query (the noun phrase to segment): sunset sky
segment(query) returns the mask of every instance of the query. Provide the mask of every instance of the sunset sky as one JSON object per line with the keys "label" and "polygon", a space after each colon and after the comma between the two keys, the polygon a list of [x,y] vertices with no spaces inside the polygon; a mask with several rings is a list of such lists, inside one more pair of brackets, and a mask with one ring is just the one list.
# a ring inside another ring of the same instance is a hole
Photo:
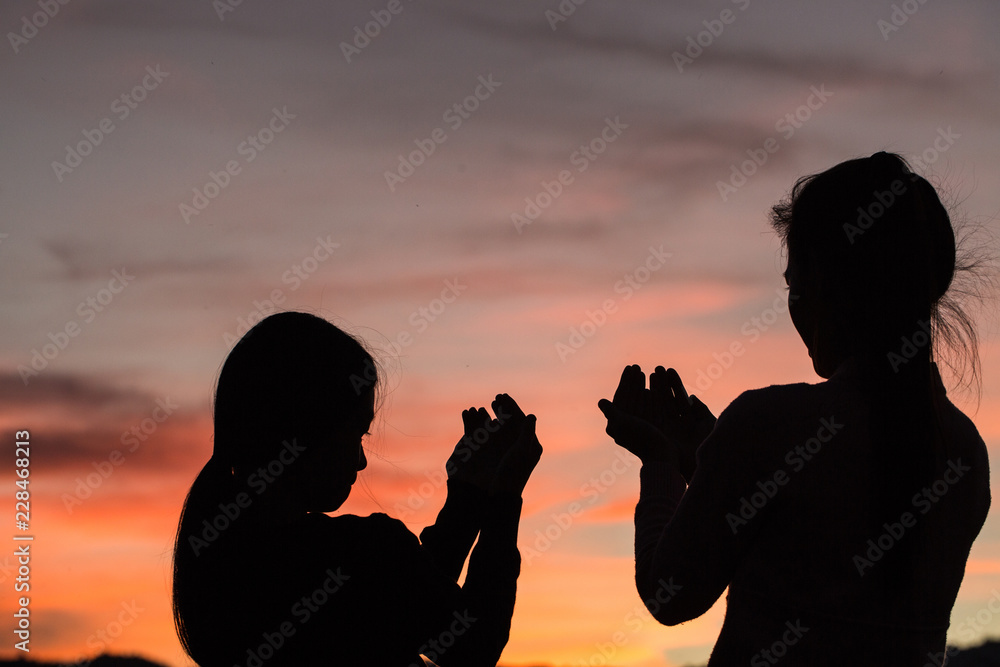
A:
{"label": "sunset sky", "polygon": [[[786,314],[781,250],[766,213],[798,177],[877,150],[899,151],[937,185],[962,218],[997,235],[1000,206],[1000,4],[990,0],[792,2],[782,1],[437,0],[145,2],[78,0],[43,13],[44,0],[0,4],[0,406],[0,422],[9,453],[0,464],[4,502],[14,531],[14,431],[31,430],[31,658],[64,659],[137,652],[175,667],[189,665],[172,627],[169,596],[172,541],[184,495],[211,452],[211,398],[220,365],[247,322],[277,309],[307,310],[366,339],[389,371],[387,396],[369,444],[369,462],[343,512],[388,512],[419,533],[444,502],[443,464],[461,433],[461,411],[505,391],[536,416],[544,455],[525,491],[517,606],[503,664],[588,665],[610,651],[610,664],[633,667],[704,663],[722,625],[724,600],[699,619],[675,628],[662,627],[643,611],[633,583],[633,511],[638,492],[638,462],[606,437],[597,399],[611,397],[624,364],[671,365],[716,414],[746,388],[819,379]],[[1000,618],[985,606],[1000,590],[1000,521],[993,512],[974,548],[952,619],[951,642],[963,646],[1000,636]],[[1000,362],[995,302],[972,310],[982,337],[983,396],[955,390],[951,399],[974,419],[994,458],[1000,457]],[[17,655],[12,638],[14,546],[0,552],[5,658]],[[557,519],[575,501],[586,507],[567,527]]]}

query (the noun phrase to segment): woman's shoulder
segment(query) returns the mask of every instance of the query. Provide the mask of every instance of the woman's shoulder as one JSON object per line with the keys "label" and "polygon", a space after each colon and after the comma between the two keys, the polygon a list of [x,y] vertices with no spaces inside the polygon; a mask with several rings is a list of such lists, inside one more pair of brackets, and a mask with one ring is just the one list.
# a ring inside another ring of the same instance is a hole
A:
{"label": "woman's shoulder", "polygon": [[752,425],[759,428],[768,424],[785,424],[806,413],[813,412],[819,404],[828,400],[831,392],[827,382],[812,384],[802,382],[790,384],[777,384],[743,391],[720,413],[719,419],[731,423]]}
{"label": "woman's shoulder", "polygon": [[748,470],[756,472],[758,466],[774,466],[774,461],[788,454],[789,443],[802,443],[815,436],[825,443],[839,433],[845,421],[853,415],[850,404],[825,382],[814,384],[804,383],[779,384],[743,391],[720,413],[714,429],[703,445],[700,456],[706,460],[737,461]]}
{"label": "woman's shoulder", "polygon": [[968,469],[973,471],[973,477],[979,478],[981,487],[985,487],[987,495],[989,490],[989,456],[987,446],[973,420],[963,411],[948,400],[946,404],[944,426],[949,440],[948,449],[949,462],[953,468],[957,465],[962,470]]}

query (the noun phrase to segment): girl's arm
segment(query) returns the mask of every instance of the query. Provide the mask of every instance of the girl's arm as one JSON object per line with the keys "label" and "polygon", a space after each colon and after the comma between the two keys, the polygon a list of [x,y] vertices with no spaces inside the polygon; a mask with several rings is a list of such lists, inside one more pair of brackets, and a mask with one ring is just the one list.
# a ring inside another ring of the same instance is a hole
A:
{"label": "girl's arm", "polygon": [[427,625],[432,630],[420,652],[442,667],[470,667],[496,664],[508,640],[516,593],[516,581],[520,571],[520,557],[516,542],[522,502],[521,493],[540,456],[541,448],[535,435],[535,416],[525,415],[509,396],[500,394],[492,405],[497,419],[490,419],[484,408],[464,411],[465,433],[448,462],[449,496],[435,524],[424,530],[423,552],[452,582],[459,576],[465,557],[478,531],[479,539],[470,557],[467,577],[457,595],[446,591],[423,595],[434,608],[435,622]]}
{"label": "girl's arm", "polygon": [[[464,432],[446,463],[448,495],[435,523],[421,532],[421,540],[429,556],[452,580],[457,581],[482,525],[483,513],[497,477],[501,461],[510,449],[526,417],[514,400],[506,394],[499,394],[492,405],[496,417],[492,419],[485,408],[470,408],[462,412]],[[513,494],[519,497],[520,488]]]}
{"label": "girl's arm", "polygon": [[425,528],[420,534],[420,540],[431,561],[453,581],[457,581],[482,525],[483,511],[488,499],[488,493],[465,480],[452,478],[447,481],[447,498],[434,524]]}
{"label": "girl's arm", "polygon": [[521,507],[521,493],[543,450],[535,434],[535,416],[525,416],[510,397],[502,396],[494,406],[498,413],[506,407],[510,415],[509,421],[486,446],[494,448],[502,454],[496,466],[479,540],[470,558],[469,569],[462,591],[470,615],[476,617],[461,641],[437,659],[428,656],[443,667],[466,667],[472,665],[495,665],[508,639],[516,592],[516,581],[520,568],[520,557],[516,543]]}
{"label": "girl's arm", "polygon": [[454,610],[448,622],[431,640],[436,640],[437,646],[432,645],[422,653],[442,667],[458,667],[495,666],[508,641],[516,594],[516,584],[520,569],[520,556],[516,543],[521,506],[521,498],[510,495],[490,496],[483,513],[483,525],[479,539],[470,557],[468,573]]}

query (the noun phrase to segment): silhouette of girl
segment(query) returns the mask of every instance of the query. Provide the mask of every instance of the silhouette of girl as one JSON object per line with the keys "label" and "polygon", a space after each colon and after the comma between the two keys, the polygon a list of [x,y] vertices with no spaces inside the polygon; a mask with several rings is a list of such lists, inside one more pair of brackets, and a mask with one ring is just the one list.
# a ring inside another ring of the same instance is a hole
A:
{"label": "silhouette of girl", "polygon": [[[379,377],[373,359],[358,341],[323,319],[304,313],[288,312],[269,316],[251,329],[230,352],[218,379],[214,409],[214,451],[187,495],[174,550],[173,604],[177,632],[188,654],[202,667],[273,667],[279,665],[422,666],[421,653],[442,666],[495,665],[508,638],[520,561],[516,543],[522,489],[542,451],[534,434],[535,416],[525,416],[509,396],[499,395],[493,405],[495,420],[482,407],[463,412],[465,433],[448,462],[448,496],[435,524],[424,529],[419,540],[399,521],[383,514],[327,516],[343,504],[366,461],[362,440],[375,416]],[[464,585],[456,583],[476,536]]]}
{"label": "silhouette of girl", "polygon": [[771,386],[742,393],[715,419],[704,403],[686,393],[677,372],[657,367],[647,386],[639,366],[626,367],[613,401],[600,400],[609,436],[642,459],[640,496],[635,515],[636,585],[649,610],[659,622],[672,626],[702,615],[728,587],[726,617],[709,665],[875,665],[941,665],[950,617],[972,544],[984,523],[990,503],[987,448],[972,422],[948,400],[933,358],[942,339],[967,355],[978,378],[975,331],[956,303],[946,296],[956,270],[956,243],[950,220],[933,187],[895,154],[881,153],[848,161],[796,183],[788,200],[773,207],[772,224],[786,247],[789,314],[823,383]]}

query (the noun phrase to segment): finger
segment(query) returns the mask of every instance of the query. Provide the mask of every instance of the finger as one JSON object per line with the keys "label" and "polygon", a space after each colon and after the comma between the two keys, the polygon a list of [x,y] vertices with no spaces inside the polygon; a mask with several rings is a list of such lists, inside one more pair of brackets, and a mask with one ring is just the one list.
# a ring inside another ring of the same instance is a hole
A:
{"label": "finger", "polygon": [[670,407],[672,398],[666,370],[661,366],[657,366],[653,373],[650,375],[649,382],[653,409],[657,411],[661,411]]}
{"label": "finger", "polygon": [[480,407],[477,411],[475,422],[475,429],[488,428],[491,424],[492,420],[490,414],[484,407]]}
{"label": "finger", "polygon": [[600,399],[598,402],[598,407],[609,422],[616,417],[619,411],[613,402],[606,399]]}
{"label": "finger", "polygon": [[607,399],[600,399],[598,403],[598,407],[604,415],[605,417],[609,417],[609,412],[613,406],[612,402]]}
{"label": "finger", "polygon": [[510,421],[516,424],[520,422],[526,417],[524,413],[513,398],[506,394],[498,394],[493,402],[493,406],[494,412],[497,416],[497,420],[501,425]]}
{"label": "finger", "polygon": [[663,366],[657,366],[654,370],[649,379],[650,390],[658,390],[667,388],[667,373]]}
{"label": "finger", "polygon": [[631,366],[626,366],[623,370],[621,375],[613,397],[613,402],[620,403],[623,399],[625,391],[626,393],[629,380]]}
{"label": "finger", "polygon": [[462,413],[462,417],[464,432],[469,432],[475,428],[476,410],[474,407],[463,411]]}
{"label": "finger", "polygon": [[525,423],[522,432],[522,437],[526,442],[530,462],[532,470],[539,460],[542,452],[542,447],[537,437],[536,431],[537,421],[536,415],[526,415]]}
{"label": "finger", "polygon": [[606,433],[615,440],[622,432],[623,426],[622,422],[624,414],[622,410],[612,402],[603,399],[597,404],[607,419]]}
{"label": "finger", "polygon": [[520,461],[525,465],[527,470],[532,470],[540,458],[541,450],[541,446],[537,438],[536,431],[537,418],[533,415],[527,415],[525,420],[522,424],[515,444],[518,451]]}
{"label": "finger", "polygon": [[607,421],[606,433],[614,438],[613,430],[617,434],[617,427],[620,411],[612,402],[606,399],[601,399],[598,403],[598,408],[600,409]]}
{"label": "finger", "polygon": [[632,414],[645,418],[649,418],[652,410],[652,396],[650,392],[646,387],[646,375],[637,364],[635,367],[637,372],[633,381],[633,392],[629,409]]}
{"label": "finger", "polygon": [[614,403],[619,404],[625,400],[627,394],[634,393],[634,386],[636,382],[636,373],[641,374],[641,368],[637,365],[628,365],[623,370],[613,400]]}
{"label": "finger", "polygon": [[632,414],[645,414],[644,408],[648,398],[645,394],[646,377],[639,365],[632,365],[625,368],[613,402],[623,410]]}
{"label": "finger", "polygon": [[632,438],[627,437],[629,428],[628,415],[624,414],[620,409],[611,402],[603,398],[598,404],[598,406],[609,420],[606,429],[606,433],[620,446],[638,456],[640,455],[639,450],[635,448]]}
{"label": "finger", "polygon": [[679,375],[675,369],[671,368],[666,370],[666,382],[674,399],[677,409],[682,412],[686,411],[690,406],[689,398]]}

